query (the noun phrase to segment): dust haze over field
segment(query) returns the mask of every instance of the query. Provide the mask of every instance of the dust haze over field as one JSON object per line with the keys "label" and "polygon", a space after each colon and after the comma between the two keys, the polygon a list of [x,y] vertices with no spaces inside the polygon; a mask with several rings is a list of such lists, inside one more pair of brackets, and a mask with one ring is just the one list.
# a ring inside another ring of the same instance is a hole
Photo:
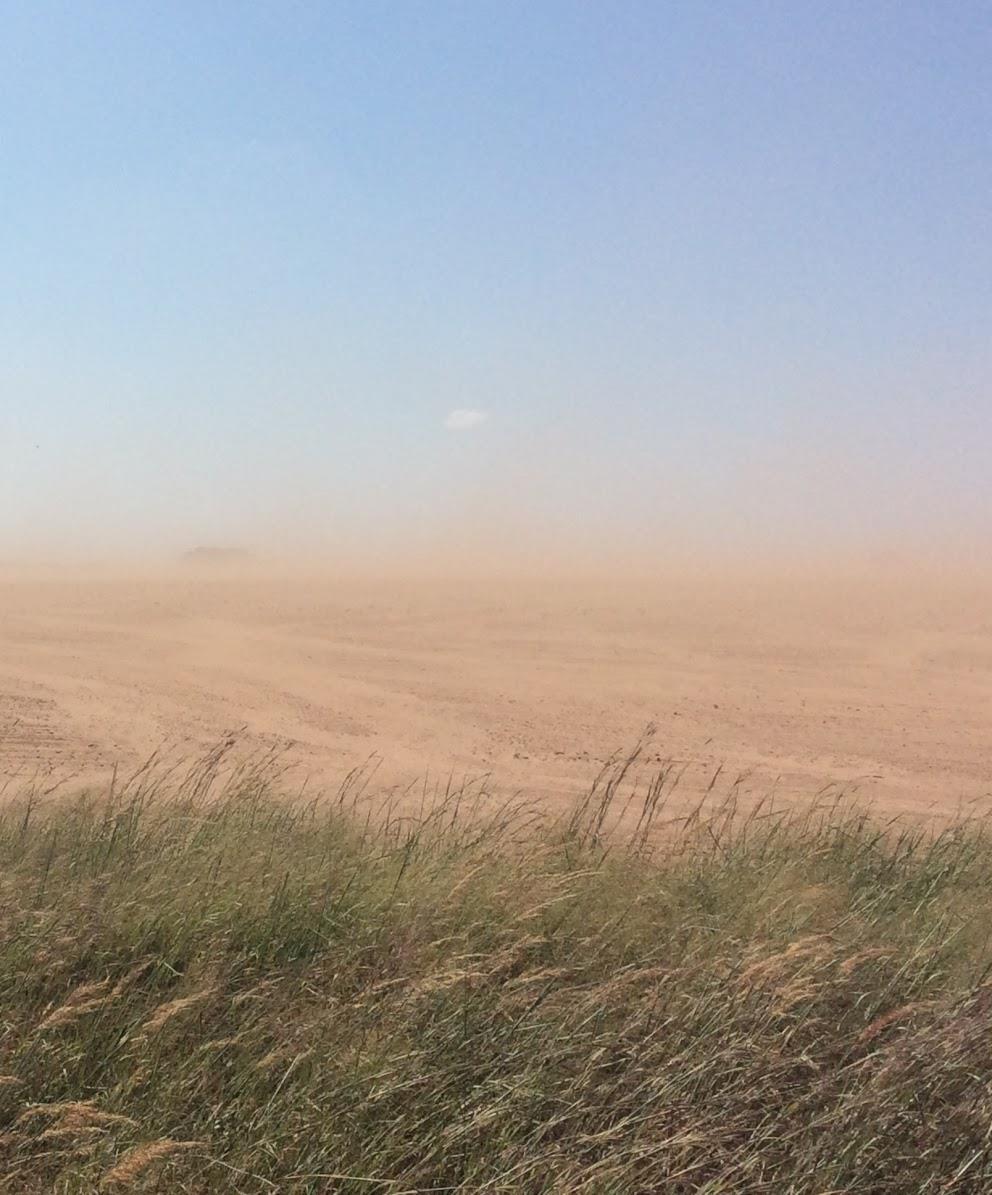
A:
{"label": "dust haze over field", "polygon": [[604,760],[656,725],[652,762],[676,760],[688,795],[704,789],[719,766],[755,791],[807,796],[828,782],[855,787],[893,809],[956,804],[988,790],[992,643],[988,584],[992,253],[988,18],[983,6],[661,5],[311,3],[222,7],[104,4],[100,14],[42,0],[6,13],[2,45],[5,175],[0,250],[10,284],[0,290],[0,746],[8,771],[101,778],[159,748],[182,757],[237,729],[247,749],[285,746],[300,775],[324,785],[374,752],[384,783],[480,772],[553,803],[583,788]]}
{"label": "dust haze over field", "polygon": [[246,749],[283,748],[298,780],[332,788],[347,770],[375,754],[385,785],[493,773],[494,784],[559,803],[583,789],[613,752],[632,743],[648,723],[657,726],[645,763],[685,765],[680,792],[698,797],[722,764],[721,788],[742,773],[745,793],[807,799],[828,782],[855,791],[893,811],[947,810],[991,791],[992,753],[985,736],[992,700],[992,583],[957,560],[939,571],[898,560],[713,560],[707,564],[674,556],[664,565],[620,559],[506,558],[488,571],[457,553],[407,559],[388,568],[365,561],[283,559],[208,551],[171,561],[5,564],[0,570],[0,727],[7,772],[103,778],[116,763],[130,769],[158,748],[175,757],[194,755],[234,729]]}

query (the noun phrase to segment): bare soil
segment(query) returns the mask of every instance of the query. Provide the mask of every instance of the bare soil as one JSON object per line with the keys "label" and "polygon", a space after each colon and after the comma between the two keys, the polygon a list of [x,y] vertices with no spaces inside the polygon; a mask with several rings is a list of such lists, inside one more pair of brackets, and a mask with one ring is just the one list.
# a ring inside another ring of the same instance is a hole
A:
{"label": "bare soil", "polygon": [[189,754],[239,727],[248,746],[286,745],[290,759],[317,784],[335,784],[348,769],[375,753],[388,783],[492,772],[501,786],[557,800],[586,786],[604,760],[655,722],[654,759],[686,762],[685,793],[699,792],[722,763],[725,777],[745,773],[748,791],[804,797],[833,782],[894,811],[954,807],[992,792],[992,587],[980,581],[903,573],[771,575],[720,573],[584,580],[562,574],[520,580],[448,577],[344,579],[302,571],[180,569],[140,574],[8,568],[0,573],[0,754],[4,773],[103,776],[115,762],[129,767],[157,748]]}

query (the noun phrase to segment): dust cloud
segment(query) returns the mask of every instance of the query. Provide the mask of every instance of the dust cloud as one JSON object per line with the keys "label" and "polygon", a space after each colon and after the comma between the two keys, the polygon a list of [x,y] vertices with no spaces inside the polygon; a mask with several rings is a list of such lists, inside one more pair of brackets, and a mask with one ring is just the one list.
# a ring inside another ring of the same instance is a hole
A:
{"label": "dust cloud", "polygon": [[522,543],[476,554],[457,541],[362,552],[249,550],[240,545],[194,544],[184,550],[0,563],[0,746],[5,774],[105,778],[114,765],[134,766],[154,750],[191,756],[235,728],[247,749],[276,747],[313,786],[334,786],[348,769],[375,755],[381,783],[408,785],[422,777],[491,775],[501,788],[561,802],[586,785],[612,753],[634,742],[648,723],[657,726],[645,763],[677,762],[686,799],[703,790],[719,765],[750,793],[805,799],[831,782],[895,811],[955,807],[992,791],[992,745],[986,733],[992,708],[992,577],[963,553],[920,561],[909,551],[714,553],[624,545]]}

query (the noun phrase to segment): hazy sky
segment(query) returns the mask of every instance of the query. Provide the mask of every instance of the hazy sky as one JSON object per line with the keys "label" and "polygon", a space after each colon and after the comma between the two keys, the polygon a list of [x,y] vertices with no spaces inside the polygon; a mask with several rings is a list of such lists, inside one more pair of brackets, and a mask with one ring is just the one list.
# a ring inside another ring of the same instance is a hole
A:
{"label": "hazy sky", "polygon": [[450,534],[484,545],[490,538],[713,535],[722,542],[882,541],[889,535],[938,539],[989,532],[992,464],[992,7],[988,0],[670,2],[517,0],[161,3],[0,0],[0,548],[237,542],[262,546],[392,535],[410,543]]}

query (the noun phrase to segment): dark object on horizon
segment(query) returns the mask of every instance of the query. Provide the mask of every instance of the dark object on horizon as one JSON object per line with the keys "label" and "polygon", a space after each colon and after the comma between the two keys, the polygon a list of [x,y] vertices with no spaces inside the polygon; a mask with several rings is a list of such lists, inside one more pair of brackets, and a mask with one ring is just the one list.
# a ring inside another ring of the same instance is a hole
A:
{"label": "dark object on horizon", "polygon": [[244,549],[203,546],[199,546],[183,554],[184,563],[199,565],[225,565],[250,563],[253,559],[253,554]]}

